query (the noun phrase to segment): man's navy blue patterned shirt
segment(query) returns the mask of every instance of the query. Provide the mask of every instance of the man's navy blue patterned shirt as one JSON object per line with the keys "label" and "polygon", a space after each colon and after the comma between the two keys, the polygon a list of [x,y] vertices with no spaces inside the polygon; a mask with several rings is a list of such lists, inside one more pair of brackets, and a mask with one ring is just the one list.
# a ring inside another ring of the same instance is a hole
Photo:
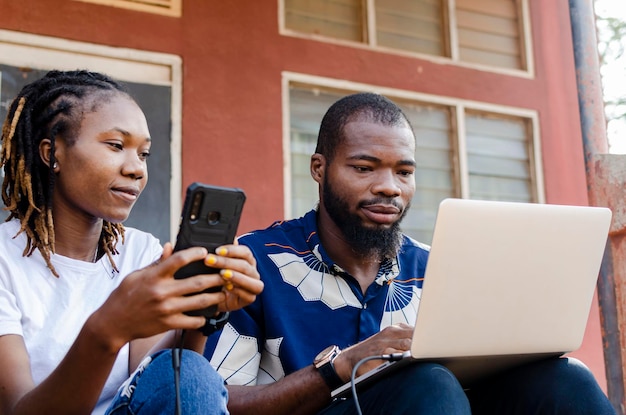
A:
{"label": "man's navy blue patterned shirt", "polygon": [[316,211],[312,210],[301,218],[283,222],[277,222],[265,229],[244,235],[239,239],[239,243],[250,247],[256,259],[258,270],[265,285],[264,289],[253,304],[232,313],[229,322],[222,331],[208,338],[205,355],[229,384],[248,385],[271,383],[312,363],[315,356],[327,346],[334,344],[344,348],[364,340],[387,326],[402,322],[414,326],[429,249],[429,247],[403,235],[400,251],[396,258],[384,260],[375,280],[363,294],[357,281],[330,259],[321,245],[317,231]]}

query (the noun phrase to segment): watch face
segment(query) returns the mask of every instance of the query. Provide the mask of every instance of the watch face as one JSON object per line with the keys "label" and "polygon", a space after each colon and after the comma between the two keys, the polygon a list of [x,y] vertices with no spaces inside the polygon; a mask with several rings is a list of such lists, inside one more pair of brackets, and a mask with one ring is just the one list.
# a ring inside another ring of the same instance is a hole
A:
{"label": "watch face", "polygon": [[335,352],[339,350],[338,346],[334,345],[330,345],[332,346],[329,346],[323,350],[315,357],[314,362],[316,364],[323,360]]}

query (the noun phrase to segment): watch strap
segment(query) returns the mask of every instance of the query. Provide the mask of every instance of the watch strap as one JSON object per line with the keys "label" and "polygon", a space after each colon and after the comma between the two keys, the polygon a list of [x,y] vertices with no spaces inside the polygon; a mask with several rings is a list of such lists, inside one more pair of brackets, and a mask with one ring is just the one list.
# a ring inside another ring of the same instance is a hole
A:
{"label": "watch strap", "polygon": [[204,326],[199,330],[204,334],[202,335],[208,336],[219,330],[221,330],[228,321],[230,313],[228,312],[218,313],[215,317],[206,318],[206,322]]}
{"label": "watch strap", "polygon": [[345,383],[338,375],[334,367],[333,362],[334,357],[327,362],[317,368],[319,373],[331,391],[341,386]]}

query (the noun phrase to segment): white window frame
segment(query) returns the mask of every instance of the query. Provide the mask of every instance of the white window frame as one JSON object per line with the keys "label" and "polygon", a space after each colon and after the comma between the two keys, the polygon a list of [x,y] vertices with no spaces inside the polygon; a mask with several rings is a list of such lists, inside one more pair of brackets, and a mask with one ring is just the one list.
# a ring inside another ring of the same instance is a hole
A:
{"label": "white window frame", "polygon": [[460,184],[461,198],[469,198],[469,176],[467,158],[464,114],[466,109],[529,119],[533,153],[529,154],[530,158],[531,178],[535,179],[534,195],[538,203],[545,203],[545,194],[541,145],[538,114],[536,110],[490,104],[478,101],[459,99],[361,83],[292,72],[284,71],[282,75],[283,165],[283,178],[284,210],[286,219],[292,217],[291,195],[291,162],[290,129],[290,109],[289,90],[291,82],[311,85],[313,89],[317,86],[321,89],[325,88],[340,89],[350,91],[366,91],[378,93],[389,97],[393,100],[395,98],[422,103],[428,103],[445,106],[452,108],[457,126],[459,160]]}
{"label": "white window frame", "polygon": [[18,66],[49,70],[71,70],[87,68],[105,73],[118,80],[171,87],[171,142],[170,146],[171,168],[170,191],[170,240],[176,235],[181,204],[181,153],[182,131],[182,61],[179,56],[132,49],[112,47],[31,34],[0,30],[0,62],[7,65]]}
{"label": "white window frame", "polygon": [[138,11],[158,14],[175,17],[180,17],[182,14],[182,0],[75,0],[84,2],[97,4],[114,7],[129,9]]}
{"label": "white window frame", "polygon": [[455,8],[456,0],[447,0],[447,7],[449,19],[447,31],[451,44],[450,57],[445,57],[416,52],[407,51],[376,45],[375,11],[373,7],[375,0],[365,0],[367,17],[365,30],[368,34],[368,39],[364,42],[357,42],[329,37],[323,35],[303,33],[286,27],[285,18],[285,0],[278,0],[278,18],[280,35],[337,44],[346,46],[366,49],[403,56],[418,58],[440,64],[451,64],[462,67],[526,78],[534,79],[535,74],[532,44],[532,35],[528,0],[520,0],[520,35],[523,40],[520,51],[522,58],[526,65],[526,69],[512,69],[461,61],[459,57],[458,44],[458,34],[453,12]]}

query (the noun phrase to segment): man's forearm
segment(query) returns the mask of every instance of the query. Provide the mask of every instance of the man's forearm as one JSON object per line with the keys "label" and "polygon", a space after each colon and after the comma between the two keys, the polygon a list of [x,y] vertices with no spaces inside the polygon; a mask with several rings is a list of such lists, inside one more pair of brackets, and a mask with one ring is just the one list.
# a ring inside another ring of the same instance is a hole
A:
{"label": "man's forearm", "polygon": [[241,386],[235,385],[227,387],[229,394],[228,409],[232,415],[252,415],[256,414],[287,415],[300,414],[298,415],[314,414],[331,403],[330,390],[315,368],[311,365],[296,372],[272,384],[253,386]]}

